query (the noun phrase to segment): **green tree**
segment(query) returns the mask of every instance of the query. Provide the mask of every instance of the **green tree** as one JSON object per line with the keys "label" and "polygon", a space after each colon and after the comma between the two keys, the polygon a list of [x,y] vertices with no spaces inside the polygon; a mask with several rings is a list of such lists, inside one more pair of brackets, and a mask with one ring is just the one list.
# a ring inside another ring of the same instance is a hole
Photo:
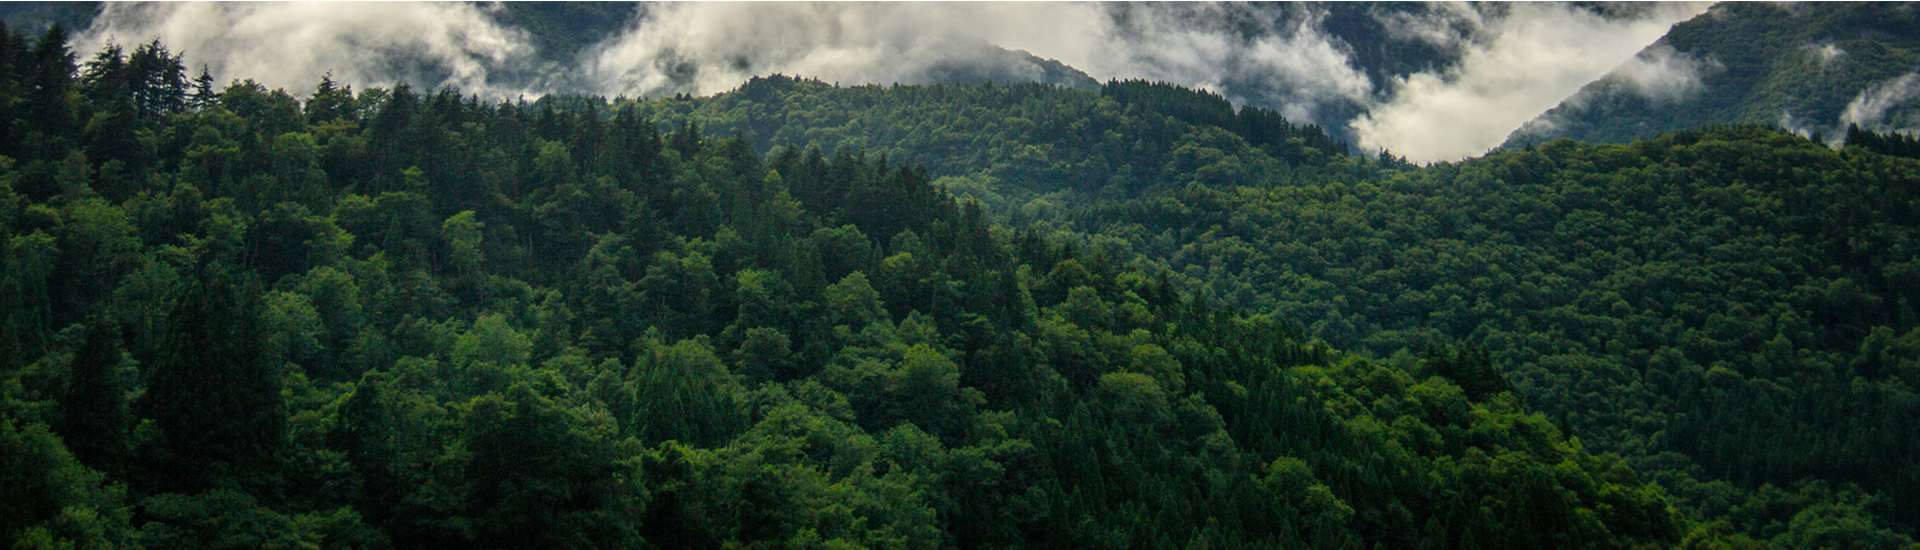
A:
{"label": "green tree", "polygon": [[129,525],[130,512],[124,503],[124,488],[108,484],[103,475],[78,463],[55,436],[42,424],[17,425],[12,418],[0,418],[0,543],[16,548],[77,548],[98,549],[139,547]]}
{"label": "green tree", "polygon": [[253,284],[208,266],[180,296],[168,321],[168,330],[154,363],[144,371],[147,389],[139,405],[144,417],[152,419],[160,437],[150,457],[177,473],[147,480],[151,487],[166,490],[194,490],[224,479],[258,485],[274,482],[270,473],[286,446],[288,413],[281,391],[282,364],[267,348],[262,299]]}
{"label": "green tree", "polygon": [[81,462],[99,470],[118,473],[129,456],[131,432],[134,420],[130,412],[123,380],[123,357],[120,345],[117,324],[105,319],[95,319],[88,323],[84,339],[72,356],[66,389],[60,400],[61,412],[57,428],[68,448]]}

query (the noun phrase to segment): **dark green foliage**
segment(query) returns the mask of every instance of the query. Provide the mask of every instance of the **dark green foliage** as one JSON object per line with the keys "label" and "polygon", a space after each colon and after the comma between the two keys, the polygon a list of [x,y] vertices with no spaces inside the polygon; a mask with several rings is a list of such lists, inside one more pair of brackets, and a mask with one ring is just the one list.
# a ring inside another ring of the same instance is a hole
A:
{"label": "dark green foliage", "polygon": [[[1756,472],[1751,480],[1711,471],[1685,478],[1619,437],[1594,437],[1629,458],[1593,453],[1527,404],[1536,402],[1579,430],[1612,425],[1584,419],[1544,377],[1579,372],[1542,361],[1613,361],[1587,338],[1605,328],[1525,317],[1549,335],[1490,330],[1481,343],[1377,359],[1336,351],[1316,338],[1390,351],[1455,341],[1496,320],[1469,309],[1431,318],[1445,333],[1380,320],[1381,331],[1341,333],[1324,323],[1367,323],[1352,310],[1314,309],[1230,285],[1242,267],[1288,263],[1240,250],[1278,241],[1259,227],[1297,231],[1327,249],[1281,248],[1306,276],[1365,291],[1342,304],[1372,315],[1411,283],[1381,291],[1352,247],[1405,241],[1360,230],[1397,225],[1351,212],[1388,192],[1326,179],[1367,176],[1402,191],[1567,174],[1559,189],[1598,202],[1574,175],[1619,170],[1670,184],[1624,202],[1684,191],[1735,219],[1768,220],[1717,187],[1604,150],[1568,146],[1415,173],[1343,154],[1312,132],[1258,110],[1226,111],[1216,97],[1152,85],[1114,84],[1117,96],[1042,87],[851,88],[771,78],[720,98],[564,109],[483,102],[453,92],[319,87],[305,100],[243,80],[159,117],[126,116],[140,162],[108,150],[128,144],[36,112],[9,111],[18,139],[0,151],[0,221],[7,244],[0,433],[8,477],[4,535],[46,544],[97,536],[117,547],[533,548],[640,547],[1655,547],[1740,540],[1670,508],[1664,490],[1746,494],[1748,482],[1797,479],[1808,460],[1760,468],[1737,457],[1697,463]],[[1681,383],[1718,399],[1707,405],[1793,427],[1807,417],[1773,413],[1768,396],[1869,396],[1900,404],[1916,345],[1892,282],[1913,278],[1899,239],[1832,248],[1822,259],[1843,266],[1787,301],[1821,324],[1785,336],[1821,350],[1850,345],[1869,380],[1807,377],[1834,394],[1799,394],[1751,382],[1739,355]],[[1782,544],[1903,540],[1880,523],[1895,493],[1809,486],[1707,515]],[[1797,165],[1868,163],[1855,173],[1902,182],[1888,156],[1798,150],[1805,141],[1759,132],[1641,144],[1641,158],[1713,160],[1757,189],[1785,177],[1727,154],[1774,146],[1805,155]],[[1819,216],[1900,228],[1906,217],[1824,200],[1759,231],[1834,245]],[[69,413],[137,395],[129,455],[101,474],[67,455],[61,436],[86,449],[112,448],[119,421]],[[858,127],[882,128],[919,109],[962,125],[895,142],[856,143]],[[1916,477],[1893,455],[1913,438],[1864,439],[1836,464],[1888,464],[1893,492]],[[75,121],[126,111],[128,100],[98,79],[61,96]],[[1673,412],[1674,452],[1700,458],[1727,421]],[[1461,245],[1487,221],[1438,207],[1406,223]],[[1509,282],[1482,259],[1404,258],[1424,281],[1450,281],[1443,268]],[[73,67],[58,45],[36,44],[44,68],[0,74],[15,85]],[[1306,325],[1230,310],[1175,289],[1284,312]],[[1010,232],[987,213],[1011,203],[1042,224]],[[1889,423],[1905,409],[1864,400],[1846,415]],[[859,114],[845,134],[811,132],[805,120]],[[1138,251],[1195,243],[1165,268]],[[1851,187],[1883,204],[1904,197],[1901,186]],[[1479,215],[1556,229],[1560,224],[1497,209]],[[727,109],[808,108],[782,120]],[[1262,201],[1267,193],[1322,210],[1301,213]],[[1647,483],[1635,469],[1676,480],[1667,490]],[[100,377],[131,365],[130,388]]]}
{"label": "dark green foliage", "polygon": [[[1171,275],[1181,286],[1241,306],[1303,321],[1319,339],[1381,353],[1435,347],[1424,372],[1452,379],[1475,401],[1511,389],[1595,448],[1624,455],[1642,472],[1650,472],[1701,517],[1714,517],[1724,499],[1745,500],[1767,486],[1823,480],[1898,501],[1914,495],[1911,457],[1920,451],[1907,429],[1920,419],[1909,370],[1915,356],[1906,339],[1916,328],[1912,257],[1920,216],[1913,207],[1920,171],[1912,161],[1866,153],[1868,145],[1836,152],[1798,137],[1760,128],[1740,127],[1688,132],[1625,146],[1592,146],[1567,142],[1368,181],[1190,191],[1088,208],[1080,235]],[[1874,527],[1910,535],[1916,520],[1907,508],[1878,504],[1857,507]],[[1468,338],[1486,347],[1449,348],[1447,343]],[[1746,531],[1764,540],[1781,534]]]}
{"label": "dark green foliage", "polygon": [[[1038,304],[1062,303],[1058,321],[1043,314],[1019,329],[1030,350],[983,342],[978,349],[1007,368],[1005,376],[961,375],[996,405],[1013,396],[1041,398],[1027,364],[1042,363],[1075,391],[1098,388],[1104,374],[1091,319],[1120,320],[1114,305],[1073,298],[1076,286],[1103,293],[1088,274],[1095,261],[1123,261],[1198,296],[1304,323],[1310,336],[1383,355],[1434,350],[1417,372],[1446,378],[1478,404],[1510,390],[1596,449],[1621,454],[1634,468],[1659,480],[1696,519],[1722,518],[1728,505],[1760,499],[1764,489],[1820,481],[1881,498],[1853,506],[1870,527],[1912,537],[1917,524],[1910,508],[1888,504],[1913,499],[1916,449],[1904,428],[1920,420],[1905,366],[1913,364],[1917,275],[1913,264],[1915,168],[1892,156],[1906,137],[1860,131],[1841,152],[1776,130],[1747,126],[1688,131],[1626,146],[1590,146],[1564,141],[1416,171],[1396,160],[1328,157],[1319,165],[1277,163],[1272,147],[1253,147],[1218,98],[1145,83],[1115,83],[1107,93],[1139,98],[1111,133],[1147,144],[1168,134],[1139,120],[1191,120],[1177,141],[1128,149],[1085,148],[1083,135],[1013,131],[1052,112],[1087,113],[1072,123],[1099,126],[1105,102],[1078,112],[1079,92],[1063,91],[991,101],[948,87],[834,88],[803,81],[765,79],[723,96],[641,106],[699,117],[711,127],[778,119],[772,135],[829,137],[842,143],[897,148],[898,157],[948,159],[942,182],[955,192],[983,198],[1000,219],[1037,228],[1009,244],[1019,260],[1034,267],[1027,290]],[[890,251],[868,280],[891,302],[896,281],[924,278],[917,256]],[[1157,170],[1111,177],[1147,185],[1089,188],[1073,178],[1142,157],[1157,159]],[[1022,172],[1008,167],[1045,150],[1076,150],[1076,168]],[[927,97],[935,112],[954,101],[978,116],[952,118],[886,107],[895,97]],[[1745,522],[1735,530],[1757,540],[1786,542],[1785,532]],[[1776,520],[1784,527],[1795,514],[1834,497],[1810,497]],[[954,146],[946,131],[968,136],[1020,135]],[[1094,254],[1049,252],[1049,238]],[[848,109],[814,111],[812,105],[852,105]]]}
{"label": "dark green foliage", "polygon": [[1910,135],[1895,133],[1884,134],[1863,130],[1857,125],[1849,125],[1844,143],[1846,146],[1859,147],[1867,150],[1886,155],[1920,159],[1920,138]]}
{"label": "dark green foliage", "polygon": [[17,425],[14,418],[0,418],[0,543],[15,548],[45,548],[72,547],[93,549],[137,547],[137,543],[128,525],[129,515],[123,487],[107,484],[103,475],[82,465],[73,458],[55,435],[42,424]]}
{"label": "dark green foliage", "polygon": [[66,390],[60,401],[60,421],[57,427],[70,451],[82,462],[94,468],[111,472],[120,472],[122,463],[129,457],[133,419],[127,400],[122,368],[123,358],[120,346],[117,325],[103,320],[87,323],[85,338],[74,354],[68,369],[68,378]]}
{"label": "dark green foliage", "polygon": [[501,24],[526,31],[533,42],[534,48],[549,60],[564,62],[575,59],[581,50],[632,24],[646,9],[644,4],[621,2],[510,2],[501,4],[489,14]]}
{"label": "dark green foliage", "polygon": [[[849,207],[882,198],[838,188],[834,180],[851,174],[819,172],[822,161],[808,147],[848,154],[856,149],[922,164],[952,193],[981,201],[994,210],[1045,219],[1062,189],[1104,196],[1130,196],[1148,191],[1183,187],[1194,181],[1210,184],[1229,178],[1292,178],[1303,174],[1346,173],[1370,168],[1347,155],[1347,147],[1311,125],[1293,125],[1271,111],[1251,106],[1237,112],[1219,95],[1144,81],[1112,81],[1097,91],[1065,90],[1046,85],[972,86],[951,85],[839,87],[820,82],[776,75],[751,80],[732,93],[686,101],[651,101],[630,106],[655,118],[697,120],[711,133],[741,133],[760,149],[786,145],[788,151],[774,160],[782,166],[799,165],[799,170],[780,169],[797,197],[813,212],[862,212]],[[925,200],[909,197],[900,207],[917,208]],[[808,189],[823,178],[826,186]]]}
{"label": "dark green foliage", "polygon": [[270,474],[285,445],[288,415],[281,392],[283,360],[267,348],[261,300],[257,289],[243,278],[217,272],[218,267],[209,266],[185,289],[167,321],[168,331],[152,364],[144,370],[146,391],[141,402],[142,416],[153,419],[158,436],[153,453],[170,474],[153,478],[154,487],[167,490],[197,490],[239,471],[246,483],[262,482],[245,478],[247,474]]}

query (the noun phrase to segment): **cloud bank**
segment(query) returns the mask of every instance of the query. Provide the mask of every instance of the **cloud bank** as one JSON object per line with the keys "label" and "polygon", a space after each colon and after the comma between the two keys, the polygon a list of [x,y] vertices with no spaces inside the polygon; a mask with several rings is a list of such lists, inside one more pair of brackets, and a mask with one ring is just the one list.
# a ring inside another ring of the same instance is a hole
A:
{"label": "cloud bank", "polygon": [[[584,58],[582,78],[601,94],[713,93],[728,90],[756,74],[787,73],[846,83],[929,82],[929,67],[978,66],[1027,80],[1046,80],[1035,59],[1009,60],[990,45],[1059,60],[1098,79],[1146,78],[1223,91],[1252,80],[1265,84],[1257,95],[1234,99],[1272,105],[1297,118],[1307,119],[1326,101],[1365,101],[1374,85],[1355,67],[1338,41],[1320,32],[1315,14],[1256,10],[1240,5],[1196,4],[1154,4],[1111,6],[1076,3],[1010,4],[781,3],[777,4],[692,3],[661,5],[629,30],[602,43]],[[1235,32],[1234,23],[1249,24],[1256,32]]]}
{"label": "cloud bank", "polygon": [[204,64],[217,79],[252,78],[268,86],[303,91],[329,71],[337,81],[361,85],[451,85],[489,99],[533,98],[553,91],[639,97],[726,92],[753,76],[780,73],[849,84],[997,80],[1080,84],[1090,82],[1055,59],[1098,80],[1144,78],[1216,91],[1237,103],[1272,107],[1294,121],[1320,124],[1368,149],[1384,148],[1418,161],[1456,159],[1485,152],[1518,126],[1624,62],[1621,74],[1651,97],[1679,97],[1697,89],[1698,61],[1678,56],[1633,57],[1677,22],[1704,11],[1699,4],[1661,4],[1623,14],[1559,4],[1472,5],[1447,3],[1406,10],[1383,8],[1370,12],[1389,40],[1432,44],[1446,57],[1411,74],[1389,77],[1358,64],[1354,46],[1328,28],[1354,29],[1351,20],[1330,26],[1328,6],[1235,4],[955,3],[676,3],[646,5],[631,24],[566,60],[541,53],[523,31],[502,25],[491,15],[498,6],[457,3],[203,3],[115,4],[81,34],[75,49],[91,51],[110,40],[129,45],[160,38],[196,69]]}
{"label": "cloud bank", "polygon": [[545,91],[545,75],[554,69],[540,62],[524,31],[499,26],[477,6],[461,3],[312,3],[107,3],[92,25],[75,38],[75,50],[90,54],[110,41],[129,46],[160,38],[171,50],[181,54],[193,71],[204,66],[220,82],[247,77],[267,86],[308,90],[328,71],[339,81],[364,85],[386,85],[398,82],[452,85],[470,93],[506,98]]}
{"label": "cloud bank", "polygon": [[1277,9],[1257,9],[1241,4],[1139,4],[1116,6],[1111,28],[1096,34],[1096,41],[1085,49],[1096,54],[1083,62],[1099,78],[1141,78],[1171,82],[1216,91],[1239,103],[1253,103],[1276,109],[1292,120],[1336,125],[1339,121],[1325,119],[1324,107],[1334,104],[1365,105],[1376,89],[1373,81],[1355,65],[1347,44],[1323,31],[1324,10],[1295,5]]}
{"label": "cloud bank", "polygon": [[1556,105],[1588,83],[1609,73],[1667,32],[1673,24],[1703,13],[1707,4],[1658,4],[1634,16],[1614,18],[1561,4],[1516,3],[1504,15],[1485,21],[1484,41],[1468,47],[1459,64],[1445,71],[1417,73],[1401,79],[1390,99],[1354,121],[1351,126],[1362,148],[1388,150],[1416,162],[1451,160],[1480,154],[1500,144],[1511,131]]}
{"label": "cloud bank", "polygon": [[1003,4],[906,4],[890,3],[826,4],[675,3],[656,6],[633,27],[588,49],[581,60],[581,79],[592,92],[608,95],[658,96],[669,93],[711,94],[731,89],[753,76],[782,73],[845,83],[918,83],[930,81],[930,68],[974,65],[991,67],[1013,78],[1043,79],[1045,69],[1033,60],[1013,60],[989,45],[1066,54],[1084,54],[1079,48],[1098,29],[1099,15],[1094,6],[1066,4],[1021,5]]}

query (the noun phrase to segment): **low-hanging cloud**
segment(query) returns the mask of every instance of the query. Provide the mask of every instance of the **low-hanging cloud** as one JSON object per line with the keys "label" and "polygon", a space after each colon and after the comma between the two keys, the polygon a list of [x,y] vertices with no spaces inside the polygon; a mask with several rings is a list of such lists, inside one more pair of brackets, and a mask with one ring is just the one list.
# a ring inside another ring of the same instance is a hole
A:
{"label": "low-hanging cloud", "polygon": [[1801,48],[1805,51],[1820,63],[1823,67],[1828,65],[1846,55],[1846,51],[1835,44],[1829,42],[1820,44],[1804,44]]}
{"label": "low-hanging cloud", "polygon": [[[1345,43],[1323,31],[1324,10],[1301,6],[1261,10],[1238,4],[1137,4],[1118,7],[1112,28],[1088,49],[1098,54],[1085,62],[1104,78],[1142,78],[1173,82],[1220,92],[1238,103],[1254,103],[1274,108],[1292,120],[1324,124],[1341,122],[1323,119],[1323,107],[1332,104],[1364,105],[1370,101],[1376,85],[1356,66]],[[1243,28],[1254,32],[1235,32]]]}
{"label": "low-hanging cloud", "polygon": [[1672,25],[1702,13],[1709,6],[1701,4],[1660,4],[1628,17],[1611,17],[1565,5],[1517,3],[1505,14],[1486,21],[1485,41],[1469,46],[1458,64],[1449,70],[1417,73],[1400,80],[1392,98],[1354,121],[1351,126],[1363,149],[1386,149],[1417,162],[1457,159],[1479,154],[1499,144],[1513,129],[1553,107],[1586,85],[1634,58],[1636,53],[1665,34]]}
{"label": "low-hanging cloud", "polygon": [[1701,92],[1705,89],[1702,78],[1712,72],[1724,70],[1724,65],[1712,58],[1701,59],[1678,51],[1666,44],[1658,44],[1648,48],[1610,73],[1607,78],[1613,78],[1625,84],[1636,95],[1655,104],[1679,101]]}
{"label": "low-hanging cloud", "polygon": [[629,29],[588,50],[581,61],[581,80],[597,94],[655,96],[667,93],[709,94],[731,89],[752,76],[783,73],[846,83],[916,83],[926,81],[929,68],[972,64],[993,66],[1013,76],[1042,76],[1043,68],[1032,60],[1013,61],[988,44],[1010,48],[1082,54],[1078,46],[1099,30],[1099,12],[1094,6],[1066,4],[1018,5],[894,4],[890,3],[824,4],[675,3],[658,5]]}
{"label": "low-hanging cloud", "polygon": [[329,71],[339,81],[373,86],[404,82],[425,86],[450,85],[471,93],[500,97],[541,93],[550,68],[541,64],[525,32],[499,25],[476,5],[461,3],[345,3],[192,2],[186,3],[108,3],[89,29],[76,36],[76,48],[92,52],[110,41],[128,45],[160,39],[194,69],[205,67],[219,81],[247,78],[271,87],[307,90]]}
{"label": "low-hanging cloud", "polygon": [[[1239,100],[1274,105],[1295,118],[1309,119],[1319,105],[1329,101],[1365,101],[1374,87],[1355,67],[1337,41],[1318,30],[1319,20],[1310,12],[1274,18],[1282,12],[1218,4],[1106,6],[1096,4],[796,3],[766,4],[693,3],[662,5],[625,32],[591,49],[583,61],[582,79],[599,93],[656,96],[666,93],[713,93],[729,89],[755,74],[788,73],[845,83],[929,82],[931,67],[973,66],[1028,80],[1045,80],[1038,59],[1007,57],[998,48],[1021,50],[1063,62],[1098,79],[1147,78],[1222,91]],[[1235,33],[1228,20],[1254,24],[1261,32]],[[1243,84],[1256,81],[1265,84],[1256,91]]]}
{"label": "low-hanging cloud", "polygon": [[1379,21],[1392,39],[1405,42],[1421,42],[1448,49],[1463,47],[1471,42],[1475,31],[1486,27],[1485,16],[1465,3],[1435,3],[1436,12],[1423,14],[1407,11],[1377,13],[1374,18]]}
{"label": "low-hanging cloud", "polygon": [[1890,127],[1886,120],[1888,112],[1893,109],[1920,97],[1920,72],[1911,72],[1899,77],[1883,82],[1865,90],[1847,105],[1840,118],[1839,126],[1843,128],[1850,124],[1856,124],[1864,128],[1874,129],[1911,130],[1911,128],[1898,128]]}
{"label": "low-hanging cloud", "polygon": [[996,80],[1085,85],[1097,80],[1141,78],[1212,90],[1239,104],[1270,106],[1296,122],[1314,123],[1354,136],[1365,149],[1387,148],[1416,160],[1456,159],[1486,151],[1511,130],[1623,62],[1622,74],[1651,96],[1681,96],[1698,89],[1684,74],[1702,69],[1699,60],[1673,55],[1636,59],[1631,55],[1703,6],[1660,4],[1623,17],[1561,4],[1482,7],[1447,2],[1410,10],[1369,10],[1392,40],[1433,44],[1443,54],[1436,68],[1397,79],[1370,73],[1356,61],[1354,46],[1328,30],[1329,8],[1320,5],[1021,3],[675,3],[644,5],[630,24],[565,60],[537,50],[526,32],[498,23],[490,3],[211,3],[113,4],[108,5],[75,47],[96,48],[111,40],[127,45],[160,38],[195,68],[207,66],[217,79],[251,78],[269,86],[304,91],[328,71],[340,82],[363,85],[450,85],[493,100],[559,92],[653,98],[672,93],[710,94],[732,89],[753,76],[781,73],[849,84]]}

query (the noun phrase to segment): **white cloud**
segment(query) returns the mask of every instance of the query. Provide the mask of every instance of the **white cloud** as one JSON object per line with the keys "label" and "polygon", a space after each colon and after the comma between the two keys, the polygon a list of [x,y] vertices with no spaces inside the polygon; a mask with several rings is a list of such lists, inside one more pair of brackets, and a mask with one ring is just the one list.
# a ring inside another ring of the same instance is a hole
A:
{"label": "white cloud", "polygon": [[[1863,91],[1850,102],[1840,117],[1839,127],[1843,128],[1850,124],[1857,124],[1863,128],[1882,129],[1888,111],[1920,97],[1920,72],[1911,73],[1883,82]],[[1905,128],[1886,128],[1897,130],[1905,130]]]}
{"label": "white cloud", "polygon": [[[582,76],[596,92],[607,94],[654,95],[685,92],[706,94],[729,90],[752,76],[782,73],[849,83],[919,82],[927,69],[939,65],[1003,63],[986,44],[1031,51],[1073,62],[1095,53],[1086,43],[1102,32],[1104,19],[1097,6],[1081,4],[1010,5],[1006,4],[782,3],[679,3],[659,5],[635,26],[589,49],[582,60]],[[1015,71],[1037,71],[1038,67],[1011,67]]]}
{"label": "white cloud", "polygon": [[[1146,78],[1217,91],[1237,102],[1271,106],[1292,120],[1352,129],[1364,148],[1386,148],[1419,161],[1458,158],[1486,151],[1513,129],[1625,61],[1620,73],[1651,97],[1680,97],[1698,90],[1699,61],[1676,55],[1632,56],[1676,22],[1700,13],[1699,4],[1658,4],[1621,18],[1561,4],[1514,4],[1484,8],[1455,3],[1434,4],[1415,15],[1382,9],[1376,16],[1393,40],[1428,42],[1460,54],[1433,71],[1377,83],[1354,61],[1352,46],[1327,32],[1323,7],[1301,5],[1022,3],[679,3],[651,5],[635,23],[563,63],[544,62],[524,32],[497,24],[484,5],[460,3],[111,3],[75,46],[88,52],[111,39],[129,46],[159,37],[195,68],[204,64],[220,79],[252,78],[268,85],[303,92],[330,70],[338,81],[362,85],[409,82],[421,87],[447,83],[490,98],[533,97],[554,91],[657,97],[669,93],[709,94],[732,89],[752,76],[782,73],[850,84],[937,81],[959,73],[1011,81],[1043,78],[1049,69],[1038,61],[999,50],[1023,50],[1082,70],[1096,79]],[[1336,118],[1371,109],[1371,114],[1352,121]]]}
{"label": "white cloud", "polygon": [[1474,32],[1485,27],[1485,17],[1478,11],[1464,3],[1452,2],[1439,2],[1428,5],[1435,11],[1421,15],[1410,11],[1395,11],[1376,14],[1375,19],[1379,21],[1387,31],[1390,37],[1396,40],[1410,42],[1419,41],[1443,48],[1461,47],[1471,43]]}
{"label": "white cloud", "polygon": [[[1318,29],[1319,19],[1311,12],[1282,20],[1261,20],[1261,14],[1280,14],[1277,10],[1255,11],[1236,5],[1200,4],[1109,6],[1079,3],[1002,4],[998,3],[786,3],[770,4],[690,3],[662,5],[633,27],[591,49],[583,61],[583,77],[597,93],[658,96],[664,93],[713,93],[728,90],[754,75],[786,73],[849,84],[925,81],[929,67],[962,65],[993,66],[1007,63],[984,45],[991,44],[1058,60],[1098,78],[1145,78],[1222,91],[1237,80],[1259,80],[1272,95],[1237,99],[1276,104],[1295,116],[1308,114],[1323,101],[1365,101],[1374,87],[1341,47]],[[1251,37],[1238,35],[1227,23],[1229,17],[1250,20],[1267,31]],[[1024,70],[1017,66],[1000,68],[1001,72]]]}
{"label": "white cloud", "polygon": [[219,80],[250,78],[268,86],[304,92],[330,71],[338,81],[365,84],[389,84],[403,80],[418,85],[451,84],[468,92],[502,97],[539,92],[536,80],[551,68],[541,67],[524,31],[499,26],[478,7],[463,3],[346,3],[193,2],[187,3],[108,3],[93,24],[76,38],[76,51],[93,52],[110,40],[129,47],[159,38],[195,71],[203,65]]}
{"label": "white cloud", "polygon": [[1690,55],[1679,53],[1670,46],[1660,44],[1649,48],[1615,69],[1609,76],[1627,84],[1634,93],[1656,104],[1681,100],[1704,90],[1702,78],[1705,74],[1724,69],[1724,65],[1710,58],[1703,61]]}
{"label": "white cloud", "polygon": [[1660,37],[1674,24],[1704,12],[1706,4],[1659,4],[1634,17],[1611,19],[1592,12],[1556,4],[1517,3],[1506,14],[1486,23],[1489,40],[1469,47],[1459,64],[1446,71],[1417,73],[1402,80],[1391,99],[1354,121],[1351,126],[1364,149],[1386,149],[1417,162],[1457,159],[1480,154],[1499,144],[1512,130],[1561,102],[1580,88],[1634,58],[1634,54]]}
{"label": "white cloud", "polygon": [[1819,61],[1822,66],[1826,66],[1848,53],[1843,49],[1832,43],[1825,43],[1823,44],[1806,44],[1801,47]]}
{"label": "white cloud", "polygon": [[[1340,102],[1369,103],[1376,85],[1354,63],[1344,44],[1320,29],[1325,14],[1306,8],[1255,10],[1240,5],[1200,4],[1150,4],[1130,6],[1115,30],[1089,49],[1104,53],[1086,63],[1103,77],[1128,77],[1167,81],[1223,92],[1238,102],[1252,101],[1273,107],[1292,120],[1322,123],[1340,122],[1316,120],[1314,114],[1324,104]],[[1236,23],[1249,25],[1260,30],[1248,36],[1235,32]]]}

